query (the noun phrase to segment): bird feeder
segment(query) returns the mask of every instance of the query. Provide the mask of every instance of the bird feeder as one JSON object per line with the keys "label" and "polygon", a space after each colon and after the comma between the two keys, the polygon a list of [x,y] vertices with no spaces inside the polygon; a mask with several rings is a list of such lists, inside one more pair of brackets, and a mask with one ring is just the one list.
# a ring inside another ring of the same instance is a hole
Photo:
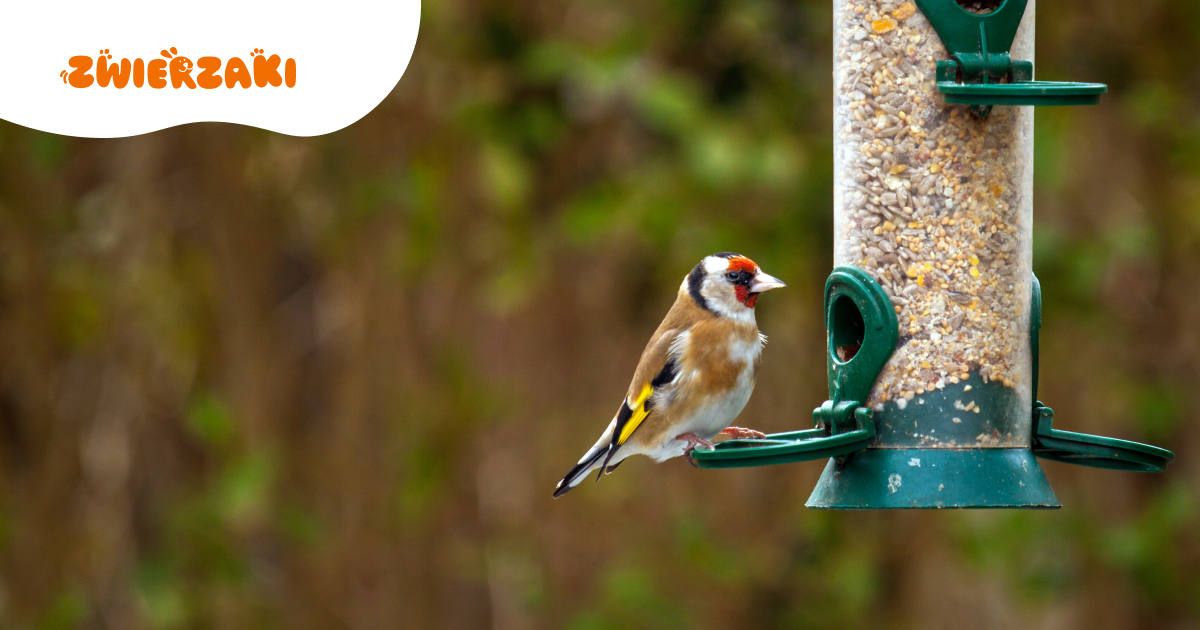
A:
{"label": "bird feeder", "polygon": [[806,505],[830,509],[926,508],[1054,508],[1061,507],[1036,458],[1121,470],[1162,471],[1174,456],[1168,451],[1148,445],[1054,429],[1052,410],[1036,400],[1041,293],[1032,269],[1032,106],[1094,104],[1107,89],[1103,84],[1033,81],[1034,0],[834,0],[834,56],[835,268],[824,289],[829,399],[814,412],[815,428],[719,443],[714,450],[693,452],[698,467],[733,468],[831,458]]}

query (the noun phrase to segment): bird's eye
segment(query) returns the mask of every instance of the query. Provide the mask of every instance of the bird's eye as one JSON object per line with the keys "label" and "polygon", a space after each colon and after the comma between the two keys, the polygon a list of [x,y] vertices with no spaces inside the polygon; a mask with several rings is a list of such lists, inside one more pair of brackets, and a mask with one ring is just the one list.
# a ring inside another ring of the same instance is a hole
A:
{"label": "bird's eye", "polygon": [[726,274],[727,279],[731,282],[735,282],[739,280],[740,276],[740,272],[730,272]]}

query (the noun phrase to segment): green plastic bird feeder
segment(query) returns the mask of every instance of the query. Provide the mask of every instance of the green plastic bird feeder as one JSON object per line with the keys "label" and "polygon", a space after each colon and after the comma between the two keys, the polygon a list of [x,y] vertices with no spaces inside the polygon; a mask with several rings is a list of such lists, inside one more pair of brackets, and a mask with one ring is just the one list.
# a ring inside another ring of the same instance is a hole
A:
{"label": "green plastic bird feeder", "polygon": [[1032,108],[1023,106],[1093,104],[1107,88],[1099,84],[1033,82],[1032,57],[1034,0],[900,0],[835,0],[835,268],[825,288],[829,399],[813,412],[815,428],[717,444],[716,450],[693,452],[697,465],[706,468],[735,468],[831,458],[807,506],[831,509],[929,508],[1060,508],[1036,458],[1127,471],[1161,472],[1174,457],[1169,451],[1138,443],[1054,429],[1053,412],[1036,399],[1042,295],[1032,268]]}

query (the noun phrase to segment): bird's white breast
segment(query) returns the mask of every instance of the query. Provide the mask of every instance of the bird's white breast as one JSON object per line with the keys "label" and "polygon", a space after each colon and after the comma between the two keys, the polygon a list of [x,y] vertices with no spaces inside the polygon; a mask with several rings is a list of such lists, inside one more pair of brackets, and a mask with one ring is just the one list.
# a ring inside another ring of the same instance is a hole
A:
{"label": "bird's white breast", "polygon": [[[728,344],[729,360],[742,365],[734,387],[708,397],[697,405],[693,413],[681,423],[677,434],[693,433],[706,439],[711,439],[732,424],[748,402],[755,385],[755,368],[765,340],[757,336],[750,340],[745,340],[735,335]],[[669,440],[653,452],[647,454],[659,461],[682,455],[686,444],[682,442]],[[686,377],[699,378],[700,374],[693,372]]]}

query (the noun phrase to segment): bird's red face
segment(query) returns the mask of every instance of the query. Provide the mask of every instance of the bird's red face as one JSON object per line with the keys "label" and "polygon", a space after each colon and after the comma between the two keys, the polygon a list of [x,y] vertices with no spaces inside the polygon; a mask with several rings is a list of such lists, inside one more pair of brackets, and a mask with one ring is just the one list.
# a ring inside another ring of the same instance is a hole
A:
{"label": "bird's red face", "polygon": [[689,291],[695,301],[703,308],[719,315],[738,318],[753,318],[752,312],[762,292],[785,286],[781,281],[762,272],[758,265],[747,257],[731,253],[720,253],[707,257],[695,268],[686,281]]}
{"label": "bird's red face", "polygon": [[748,280],[760,273],[759,267],[751,260],[743,256],[737,256],[729,259],[728,271],[726,275],[728,280],[734,283],[735,295],[738,301],[749,308],[754,308],[758,297],[760,293],[750,291],[750,284]]}

